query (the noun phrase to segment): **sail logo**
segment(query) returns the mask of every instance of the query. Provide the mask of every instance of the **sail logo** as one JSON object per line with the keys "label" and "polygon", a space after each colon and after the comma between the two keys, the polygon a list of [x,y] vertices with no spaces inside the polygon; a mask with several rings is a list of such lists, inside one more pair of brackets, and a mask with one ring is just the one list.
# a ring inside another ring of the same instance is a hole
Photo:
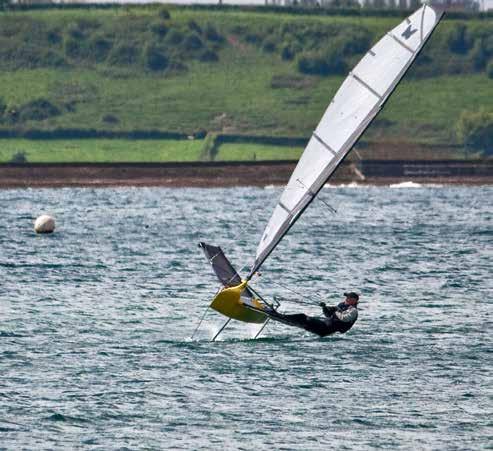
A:
{"label": "sail logo", "polygon": [[417,28],[413,30],[412,27],[411,23],[407,28],[401,35],[403,37],[407,40],[408,39],[416,32],[419,30]]}

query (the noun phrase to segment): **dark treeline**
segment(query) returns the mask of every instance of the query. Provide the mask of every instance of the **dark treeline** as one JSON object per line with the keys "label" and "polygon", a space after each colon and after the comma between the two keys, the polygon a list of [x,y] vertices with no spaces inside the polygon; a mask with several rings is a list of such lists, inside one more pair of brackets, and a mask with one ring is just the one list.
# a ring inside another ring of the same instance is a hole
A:
{"label": "dark treeline", "polygon": [[[243,11],[261,13],[278,13],[294,15],[337,16],[383,17],[406,17],[412,9],[387,7],[375,5],[361,6],[358,2],[351,0],[335,1],[330,7],[295,5],[284,6],[272,5],[226,5],[222,4],[200,5],[179,5],[180,9],[215,11]],[[87,9],[100,9],[104,10],[115,9],[127,9],[133,5],[117,4],[92,4],[76,3],[56,4],[52,3],[38,4],[12,4],[10,0],[0,0],[0,8],[15,11],[70,9],[74,10]],[[493,11],[481,12],[469,10],[465,11],[447,11],[447,19],[452,20],[483,19],[493,18]],[[171,11],[176,7],[170,4],[167,8]],[[152,9],[157,5],[147,5]],[[419,7],[418,1],[414,9]]]}

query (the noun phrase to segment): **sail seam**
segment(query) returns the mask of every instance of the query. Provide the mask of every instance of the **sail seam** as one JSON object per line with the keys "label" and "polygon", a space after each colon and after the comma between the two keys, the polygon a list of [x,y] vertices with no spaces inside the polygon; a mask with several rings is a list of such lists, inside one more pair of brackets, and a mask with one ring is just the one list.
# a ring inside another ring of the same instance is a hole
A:
{"label": "sail seam", "polygon": [[379,94],[379,93],[363,80],[358,76],[352,72],[350,72],[350,76],[351,76],[374,95],[378,98],[382,100],[383,96]]}
{"label": "sail seam", "polygon": [[292,213],[290,209],[281,202],[280,202],[277,204],[289,214],[287,215],[291,215]]}
{"label": "sail seam", "polygon": [[426,4],[424,4],[423,9],[421,16],[420,36],[420,41],[422,44],[423,40],[423,35],[424,17],[426,9]]}
{"label": "sail seam", "polygon": [[314,132],[313,131],[313,136],[324,148],[330,152],[335,156],[337,155],[337,152],[330,147],[323,139]]}
{"label": "sail seam", "polygon": [[393,34],[392,33],[388,33],[389,36],[391,37],[399,44],[404,48],[413,54],[415,53],[413,49],[408,46]]}

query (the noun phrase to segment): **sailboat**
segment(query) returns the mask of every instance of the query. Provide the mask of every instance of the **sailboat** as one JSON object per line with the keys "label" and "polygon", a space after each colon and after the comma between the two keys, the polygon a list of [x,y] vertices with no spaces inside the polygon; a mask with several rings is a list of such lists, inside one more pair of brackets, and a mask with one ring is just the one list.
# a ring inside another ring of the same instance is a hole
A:
{"label": "sailboat", "polygon": [[225,255],[221,248],[204,243],[199,244],[210,263],[222,286],[209,307],[226,316],[228,320],[213,337],[213,342],[232,319],[249,323],[257,323],[262,325],[255,338],[259,335],[270,319],[280,320],[276,312],[280,302],[270,302],[262,298],[249,283],[269,256],[314,199],[352,149],[359,138],[379,112],[400,81],[411,66],[445,13],[442,8],[425,4],[417,10],[379,40],[363,57],[345,79],[329,105],[310,139],[275,208],[258,245],[254,262],[246,278],[242,279]]}

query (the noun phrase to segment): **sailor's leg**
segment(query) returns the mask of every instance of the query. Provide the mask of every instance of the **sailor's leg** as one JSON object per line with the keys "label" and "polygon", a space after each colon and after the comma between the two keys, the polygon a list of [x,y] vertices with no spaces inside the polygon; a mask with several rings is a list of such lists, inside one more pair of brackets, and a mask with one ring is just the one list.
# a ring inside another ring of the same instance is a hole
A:
{"label": "sailor's leg", "polygon": [[324,337],[335,332],[329,323],[328,325],[327,322],[319,319],[318,318],[308,317],[307,326],[306,324],[305,329],[320,336],[320,337]]}
{"label": "sailor's leg", "polygon": [[289,314],[285,315],[283,314],[279,314],[279,317],[282,318],[291,323],[299,325],[299,326],[304,328],[308,324],[309,318],[307,315],[303,314]]}

